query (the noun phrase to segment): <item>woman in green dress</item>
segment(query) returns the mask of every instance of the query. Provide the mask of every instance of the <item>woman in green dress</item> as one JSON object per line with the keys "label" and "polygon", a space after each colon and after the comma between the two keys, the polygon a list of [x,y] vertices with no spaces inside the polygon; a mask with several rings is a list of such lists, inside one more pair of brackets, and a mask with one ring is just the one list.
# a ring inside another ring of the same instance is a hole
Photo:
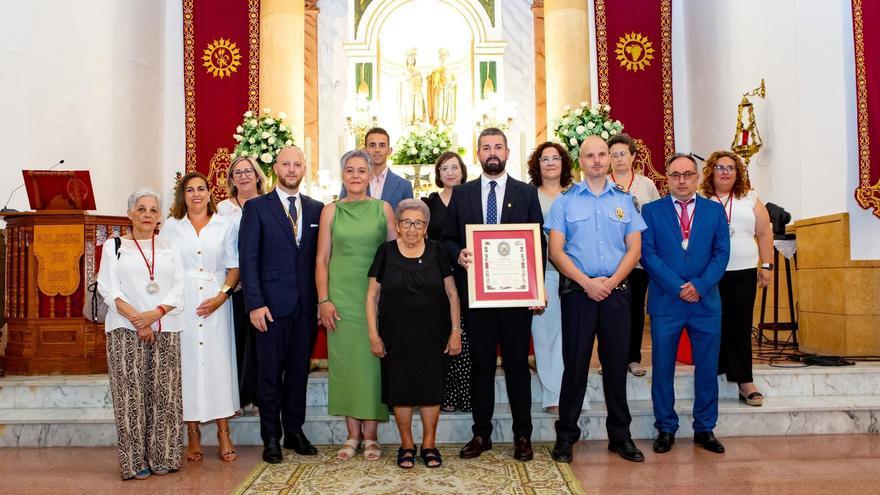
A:
{"label": "woman in green dress", "polygon": [[370,179],[371,161],[369,155],[360,149],[345,153],[341,159],[341,174],[346,197],[324,207],[320,218],[316,272],[319,317],[328,334],[328,366],[329,370],[328,411],[330,415],[345,416],[349,436],[337,454],[337,459],[344,460],[354,457],[362,441],[364,445],[363,456],[369,460],[377,460],[381,455],[381,448],[377,440],[378,421],[388,421],[388,408],[381,400],[380,360],[371,353],[365,310],[365,300],[369,281],[368,273],[378,246],[397,237],[393,211],[388,203],[366,196]]}

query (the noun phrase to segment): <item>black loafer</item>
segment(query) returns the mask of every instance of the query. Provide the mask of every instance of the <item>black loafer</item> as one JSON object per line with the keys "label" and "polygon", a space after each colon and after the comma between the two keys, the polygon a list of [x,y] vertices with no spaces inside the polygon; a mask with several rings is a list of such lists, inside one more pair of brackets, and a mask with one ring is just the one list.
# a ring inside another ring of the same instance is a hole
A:
{"label": "black loafer", "polygon": [[317,449],[312,445],[305,435],[301,432],[285,435],[284,444],[284,448],[294,450],[297,454],[307,456],[312,456],[318,453]]}
{"label": "black loafer", "polygon": [[524,436],[515,437],[514,444],[514,450],[513,457],[520,461],[527,462],[533,460],[533,451],[530,439]]}
{"label": "black loafer", "polygon": [[658,434],[658,435],[653,444],[653,451],[656,453],[665,453],[670,451],[672,447],[675,442],[675,437],[674,433],[661,431]]}
{"label": "black loafer", "polygon": [[492,443],[490,438],[479,436],[481,435],[475,435],[460,451],[460,459],[470,459],[478,457],[484,452],[492,449]]}
{"label": "black loafer", "polygon": [[720,454],[725,452],[725,449],[723,445],[714,435],[712,431],[702,432],[694,434],[694,443],[701,445],[706,450],[711,452]]}
{"label": "black loafer", "polygon": [[634,443],[632,439],[629,439],[624,442],[616,445],[609,443],[608,447],[609,451],[617,453],[622,459],[633,462],[644,462],[645,458],[643,454]]}
{"label": "black loafer", "polygon": [[276,464],[282,462],[283,456],[281,446],[277,438],[270,438],[264,442],[264,447],[262,457],[265,462],[272,464]]}
{"label": "black loafer", "polygon": [[551,452],[551,456],[555,462],[572,463],[572,444],[564,441],[557,440]]}

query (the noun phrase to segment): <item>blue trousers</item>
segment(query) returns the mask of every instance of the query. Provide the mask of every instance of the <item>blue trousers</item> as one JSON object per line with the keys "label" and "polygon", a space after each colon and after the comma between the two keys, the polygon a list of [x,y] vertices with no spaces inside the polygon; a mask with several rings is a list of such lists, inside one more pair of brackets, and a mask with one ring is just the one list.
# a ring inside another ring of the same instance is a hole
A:
{"label": "blue trousers", "polygon": [[675,398],[674,387],[675,359],[682,329],[686,327],[692,346],[692,353],[695,366],[695,398],[693,408],[693,429],[695,433],[712,431],[716,425],[718,413],[718,385],[717,376],[721,329],[721,316],[673,315],[651,315],[651,320],[653,381],[651,389],[656,430],[664,432],[675,433],[679,426],[678,417],[674,409]]}

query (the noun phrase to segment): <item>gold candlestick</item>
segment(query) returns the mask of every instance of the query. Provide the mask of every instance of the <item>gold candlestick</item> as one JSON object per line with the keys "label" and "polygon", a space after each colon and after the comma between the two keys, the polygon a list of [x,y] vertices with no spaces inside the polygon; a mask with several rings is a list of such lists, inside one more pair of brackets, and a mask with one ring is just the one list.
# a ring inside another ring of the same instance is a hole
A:
{"label": "gold candlestick", "polygon": [[751,186],[748,174],[748,167],[750,162],[750,158],[758,152],[763,144],[763,140],[757,127],[755,120],[753,103],[747,98],[750,96],[757,96],[763,99],[766,93],[765,82],[762,77],[760,86],[744,94],[741,101],[738,106],[736,129],[731,147],[732,151],[743,158],[745,163],[746,169],[745,186],[750,189]]}

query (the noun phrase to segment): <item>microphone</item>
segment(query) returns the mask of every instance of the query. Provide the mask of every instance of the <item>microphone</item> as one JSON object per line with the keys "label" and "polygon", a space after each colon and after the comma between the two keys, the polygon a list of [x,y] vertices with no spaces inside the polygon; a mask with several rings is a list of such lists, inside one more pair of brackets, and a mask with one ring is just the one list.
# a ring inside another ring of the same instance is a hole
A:
{"label": "microphone", "polygon": [[691,156],[703,162],[707,161],[704,158],[697,154],[692,152],[693,153],[690,153]]}
{"label": "microphone", "polygon": [[[18,212],[18,210],[12,209],[7,208],[8,205],[14,193],[25,185],[23,181],[23,183],[11,191],[2,209],[0,212],[7,213],[11,213]],[[64,163],[64,159],[62,159],[47,169],[48,170],[52,170]]]}

